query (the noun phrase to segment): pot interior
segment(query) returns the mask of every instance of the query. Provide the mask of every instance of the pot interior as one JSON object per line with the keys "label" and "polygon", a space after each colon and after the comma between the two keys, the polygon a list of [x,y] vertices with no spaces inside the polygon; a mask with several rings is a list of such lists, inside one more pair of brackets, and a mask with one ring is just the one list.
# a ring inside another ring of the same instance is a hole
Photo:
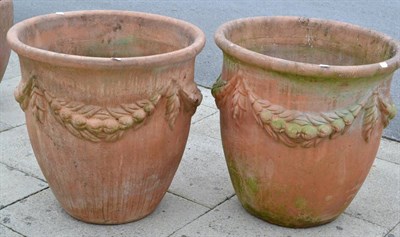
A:
{"label": "pot interior", "polygon": [[194,42],[195,36],[181,25],[177,24],[173,24],[173,20],[166,20],[161,17],[156,16],[136,15],[133,13],[127,14],[94,13],[90,14],[71,14],[45,16],[30,22],[23,31],[20,32],[19,38],[21,42],[32,47],[54,52],[73,55],[96,57],[136,57],[154,55],[166,53],[185,48]]}
{"label": "pot interior", "polygon": [[277,17],[273,18],[259,18],[245,20],[239,24],[233,24],[229,26],[225,32],[225,37],[230,41],[244,48],[264,55],[298,62],[314,64],[323,64],[341,66],[346,66],[370,64],[384,61],[394,56],[396,52],[396,46],[389,43],[387,39],[383,39],[381,35],[349,24],[314,19],[296,18]]}

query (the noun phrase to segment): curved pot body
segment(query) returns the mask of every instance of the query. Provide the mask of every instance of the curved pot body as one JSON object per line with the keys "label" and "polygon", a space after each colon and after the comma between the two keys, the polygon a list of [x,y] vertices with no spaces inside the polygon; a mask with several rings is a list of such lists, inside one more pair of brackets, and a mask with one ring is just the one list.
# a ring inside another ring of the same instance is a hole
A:
{"label": "curved pot body", "polygon": [[215,36],[216,42],[224,53],[224,58],[222,74],[213,87],[213,95],[220,110],[223,147],[232,182],[240,201],[246,210],[256,216],[275,224],[292,227],[308,227],[330,222],[344,211],[356,194],[365,179],[374,160],[380,141],[382,130],[395,115],[396,109],[390,98],[389,92],[393,72],[399,67],[400,44],[388,37],[353,25],[330,21],[292,17],[257,17],[229,22],[220,27]]}
{"label": "curved pot body", "polygon": [[91,223],[108,224],[124,223],[142,218],[154,210],[167,190],[180,162],[188,136],[191,117],[200,103],[202,96],[194,81],[194,67],[195,57],[204,45],[204,35],[197,27],[179,20],[151,14],[119,11],[82,11],[36,17],[17,24],[9,31],[8,40],[11,46],[19,55],[22,71],[22,80],[14,94],[25,113],[30,140],[38,162],[54,194],[65,210],[75,218]]}
{"label": "curved pot body", "polygon": [[10,55],[10,48],[8,44],[7,45],[6,36],[8,31],[13,24],[13,4],[12,0],[0,0],[0,16],[1,14],[0,21],[0,83],[4,75],[8,62]]}

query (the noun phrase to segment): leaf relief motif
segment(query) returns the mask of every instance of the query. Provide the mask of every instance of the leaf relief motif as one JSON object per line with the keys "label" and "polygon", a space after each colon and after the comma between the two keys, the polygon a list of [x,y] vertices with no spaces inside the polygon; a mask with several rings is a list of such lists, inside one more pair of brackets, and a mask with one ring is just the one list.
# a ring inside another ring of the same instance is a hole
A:
{"label": "leaf relief motif", "polygon": [[332,139],[345,133],[362,111],[364,112],[363,121],[362,135],[367,143],[380,117],[385,127],[395,115],[397,111],[393,103],[387,102],[380,96],[378,92],[374,92],[370,97],[356,103],[346,108],[334,111],[324,112],[319,113],[315,112],[304,112],[287,109],[279,105],[272,104],[270,101],[260,98],[248,89],[243,79],[237,78],[233,78],[228,82],[217,82],[218,88],[214,93],[217,103],[226,100],[227,94],[233,91],[230,96],[232,103],[232,117],[238,121],[242,113],[246,112],[247,105],[250,104],[253,116],[258,124],[265,130],[268,135],[290,147],[294,147],[299,146],[307,148],[316,146],[325,139]]}
{"label": "leaf relief motif", "polygon": [[195,84],[190,88],[189,92],[184,91],[174,80],[170,85],[160,89],[149,99],[142,99],[130,104],[122,104],[115,107],[102,107],[94,105],[89,105],[79,102],[72,101],[62,98],[58,98],[47,91],[40,88],[32,77],[26,82],[21,84],[15,91],[15,97],[20,104],[22,109],[26,110],[28,103],[34,116],[41,124],[45,122],[45,114],[52,113],[55,119],[69,131],[74,136],[94,142],[99,142],[103,141],[110,142],[121,138],[125,131],[130,128],[137,129],[143,125],[146,119],[152,115],[161,98],[165,97],[166,101],[166,119],[171,129],[173,128],[176,119],[181,110],[181,99],[187,110],[194,113],[196,107],[201,103],[201,94]]}

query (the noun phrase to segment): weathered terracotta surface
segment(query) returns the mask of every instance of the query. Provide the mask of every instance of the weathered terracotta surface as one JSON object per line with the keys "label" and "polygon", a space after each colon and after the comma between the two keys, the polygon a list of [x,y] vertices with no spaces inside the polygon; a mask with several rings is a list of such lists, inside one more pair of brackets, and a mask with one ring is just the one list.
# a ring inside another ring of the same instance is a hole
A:
{"label": "weathered terracotta surface", "polygon": [[204,45],[205,39],[203,34],[197,27],[179,20],[151,14],[119,11],[83,11],[41,16],[18,23],[9,31],[8,40],[11,46],[19,55],[22,71],[22,80],[15,92],[16,98],[25,112],[29,136],[38,162],[52,190],[64,209],[75,218],[88,222],[103,224],[123,223],[143,218],[154,210],[167,190],[180,162],[188,136],[191,117],[203,98],[194,81],[194,69],[195,57]]}
{"label": "weathered terracotta surface", "polygon": [[375,158],[383,129],[395,115],[396,109],[390,98],[389,91],[393,72],[400,66],[400,47],[397,41],[381,34],[348,24],[330,21],[292,17],[258,17],[228,22],[219,28],[215,36],[216,42],[224,53],[222,74],[213,87],[213,95],[220,110],[223,147],[232,182],[239,199],[245,209],[256,216],[275,224],[292,227],[308,227],[330,222],[343,212],[350,203],[363,183]]}
{"label": "weathered terracotta surface", "polygon": [[8,44],[7,45],[6,36],[8,31],[12,25],[13,23],[13,4],[12,0],[0,0],[0,83],[4,75],[8,62],[10,54],[10,48]]}

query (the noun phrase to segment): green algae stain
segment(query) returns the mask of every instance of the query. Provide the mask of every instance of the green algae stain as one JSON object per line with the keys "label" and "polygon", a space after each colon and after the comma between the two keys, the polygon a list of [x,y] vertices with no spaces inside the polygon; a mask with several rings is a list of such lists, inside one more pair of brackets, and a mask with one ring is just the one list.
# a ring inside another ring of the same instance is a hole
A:
{"label": "green algae stain", "polygon": [[304,198],[300,197],[296,199],[295,203],[295,207],[301,210],[302,210],[306,209],[307,205],[307,201]]}
{"label": "green algae stain", "polygon": [[[256,204],[258,195],[263,195],[259,192],[263,192],[259,182],[255,177],[248,177],[244,176],[239,167],[231,157],[226,157],[227,164],[231,180],[238,198],[244,208],[251,214],[259,218],[278,225],[297,228],[310,227],[328,222],[331,220],[321,220],[318,216],[313,214],[310,210],[306,199],[302,197],[299,197],[294,200],[294,206],[301,212],[294,216],[289,210],[288,207],[283,204],[279,204],[279,201],[273,202],[273,200],[265,199],[263,204]],[[272,188],[276,193],[279,189],[284,196],[284,191],[277,188]]]}
{"label": "green algae stain", "polygon": [[124,45],[128,45],[132,44],[135,40],[135,37],[133,36],[127,36],[127,37],[116,39],[111,43],[114,45],[119,46]]}
{"label": "green algae stain", "polygon": [[296,216],[290,215],[285,206],[280,206],[275,209],[267,210],[257,210],[247,203],[242,203],[243,207],[251,214],[259,218],[267,221],[274,224],[287,227],[300,228],[310,227],[318,225],[329,222],[330,220],[323,221],[319,218],[311,215],[300,215]]}
{"label": "green algae stain", "polygon": [[225,81],[221,79],[221,75],[220,74],[216,81],[213,85],[211,91],[211,92],[214,97],[216,97],[216,96],[222,89],[226,84],[226,81]]}
{"label": "green algae stain", "polygon": [[247,186],[249,191],[253,194],[256,194],[259,190],[257,179],[253,177],[251,177],[246,179],[246,186]]}
{"label": "green algae stain", "polygon": [[233,186],[238,197],[242,200],[246,202],[248,201],[255,200],[256,196],[260,189],[259,184],[257,178],[253,177],[248,177],[241,172],[241,169],[238,169],[237,165],[235,163],[232,159],[227,159],[227,163],[230,176]]}
{"label": "green algae stain", "polygon": [[232,184],[238,196],[242,196],[243,192],[243,189],[241,183],[241,178],[238,172],[234,163],[231,159],[226,159],[227,163],[228,169],[230,176]]}

